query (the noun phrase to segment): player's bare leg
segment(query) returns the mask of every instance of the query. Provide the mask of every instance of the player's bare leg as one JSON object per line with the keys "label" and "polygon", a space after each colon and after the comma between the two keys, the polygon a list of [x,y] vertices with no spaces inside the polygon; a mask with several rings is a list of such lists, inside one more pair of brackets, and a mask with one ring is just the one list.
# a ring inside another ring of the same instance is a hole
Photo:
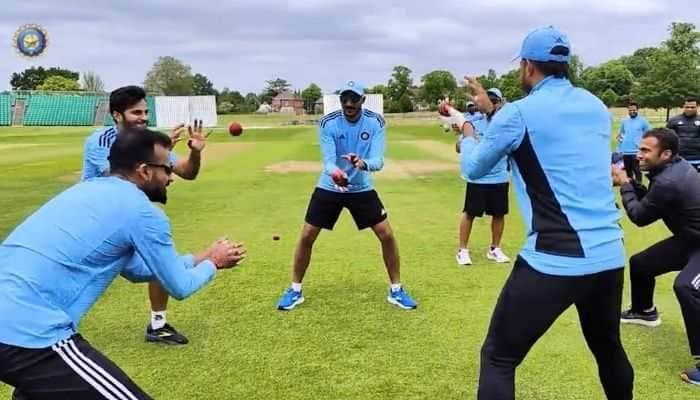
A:
{"label": "player's bare leg", "polygon": [[321,228],[305,223],[303,227],[295,249],[292,272],[292,283],[301,283],[305,275],[305,273],[309,265],[313,246],[321,230]]}
{"label": "player's bare leg", "polygon": [[459,232],[459,249],[468,249],[468,243],[472,229],[474,217],[467,214],[468,213],[463,213],[460,221]]}
{"label": "player's bare leg", "polygon": [[291,310],[304,301],[302,290],[302,281],[310,262],[313,246],[321,230],[322,229],[305,222],[302,228],[298,242],[295,249],[292,270],[292,282],[290,286],[283,294],[277,305],[278,310],[283,310],[287,311]]}
{"label": "player's bare leg", "polygon": [[387,219],[373,226],[371,227],[381,244],[383,257],[386,268],[391,284],[400,284],[400,257],[397,242],[394,236],[393,231]]}
{"label": "player's bare leg", "polygon": [[386,219],[371,228],[379,240],[382,248],[382,254],[391,285],[387,301],[403,309],[415,309],[417,305],[415,302],[402,286],[400,278],[400,259],[398,245],[389,221]]}
{"label": "player's bare leg", "polygon": [[494,247],[500,247],[505,225],[505,216],[493,216],[492,219],[491,224],[492,240],[491,245]]}
{"label": "player's bare leg", "polygon": [[459,246],[456,257],[457,263],[460,265],[471,265],[472,263],[469,252],[468,248],[468,244],[472,229],[473,225],[474,217],[464,212],[460,220],[459,231]]}

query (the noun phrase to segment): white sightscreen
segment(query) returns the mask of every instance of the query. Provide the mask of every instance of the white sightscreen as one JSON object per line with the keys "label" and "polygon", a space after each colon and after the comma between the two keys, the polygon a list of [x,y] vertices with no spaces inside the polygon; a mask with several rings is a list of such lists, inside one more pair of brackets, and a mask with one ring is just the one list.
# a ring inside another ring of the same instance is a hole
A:
{"label": "white sightscreen", "polygon": [[217,125],[217,113],[215,96],[191,96],[189,99],[189,107],[191,122],[194,118],[203,120],[203,124],[208,127]]}
{"label": "white sightscreen", "polygon": [[[368,109],[383,116],[383,95],[379,94],[367,94],[366,97],[365,103],[363,104],[363,108]],[[337,110],[341,110],[339,95],[333,94],[328,94],[323,96],[323,105],[324,107],[323,111],[324,115]]]}
{"label": "white sightscreen", "polygon": [[203,120],[204,126],[216,126],[217,122],[216,105],[214,96],[156,96],[155,100],[156,104],[156,118],[157,126],[166,128],[174,126],[181,123],[192,124],[195,118]]}

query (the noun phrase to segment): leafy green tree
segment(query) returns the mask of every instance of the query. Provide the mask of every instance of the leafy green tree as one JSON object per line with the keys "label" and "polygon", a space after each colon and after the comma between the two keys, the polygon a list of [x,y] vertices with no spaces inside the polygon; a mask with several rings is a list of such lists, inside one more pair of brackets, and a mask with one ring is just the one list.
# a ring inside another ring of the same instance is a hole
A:
{"label": "leafy green tree", "polygon": [[44,81],[48,76],[61,76],[71,80],[78,81],[80,73],[73,71],[56,67],[53,67],[46,69],[41,66],[38,67],[31,67],[19,73],[15,72],[11,76],[10,84],[13,90],[36,90]]}
{"label": "leafy green tree", "polygon": [[501,74],[499,88],[507,101],[514,101],[519,99],[523,97],[524,95],[521,85],[520,78],[520,73],[518,69],[513,69],[502,75]]}
{"label": "leafy green tree", "polygon": [[214,87],[213,83],[204,75],[197,73],[193,76],[193,95],[204,96],[212,95],[217,96],[218,94],[217,90]]}
{"label": "leafy green tree", "polygon": [[366,93],[369,94],[382,94],[386,98],[388,89],[386,85],[382,84],[378,84],[374,86],[366,89]]}
{"label": "leafy green tree", "polygon": [[62,76],[54,75],[46,78],[43,83],[35,89],[41,90],[50,91],[76,91],[80,90],[80,88],[77,80],[73,80]]}
{"label": "leafy green tree", "polygon": [[667,120],[670,113],[670,109],[680,105],[685,97],[700,94],[700,52],[697,47],[700,42],[700,35],[693,24],[683,23],[673,23],[669,29],[672,37],[663,43],[660,49],[653,54],[650,60],[650,67],[647,73],[639,79],[639,84],[635,85],[632,96],[644,106],[655,108],[665,108]]}
{"label": "leafy green tree", "polygon": [[457,82],[453,75],[448,71],[440,70],[436,70],[424,75],[421,77],[422,87],[420,88],[419,95],[420,99],[427,105],[431,106],[431,110],[436,108],[438,102],[446,97],[453,97],[454,94],[457,88]]}
{"label": "leafy green tree", "polygon": [[145,90],[150,93],[171,96],[186,96],[194,94],[193,88],[194,80],[190,66],[171,56],[159,57],[151,69],[147,74],[144,82]]}
{"label": "leafy green tree", "polygon": [[387,88],[388,108],[389,112],[408,112],[413,110],[412,94],[410,89],[413,84],[411,76],[412,71],[406,66],[399,65],[393,68],[392,78],[388,80]]}
{"label": "leafy green tree", "polygon": [[231,103],[227,101],[223,101],[221,102],[220,102],[217,108],[217,112],[220,114],[230,114],[234,112],[235,110],[235,106]]}
{"label": "leafy green tree", "polygon": [[700,72],[697,61],[690,54],[679,54],[667,49],[663,49],[654,56],[651,68],[633,89],[632,96],[644,106],[654,108],[665,108],[668,120],[670,109],[681,105],[685,97],[700,93]]}
{"label": "leafy green tree", "polygon": [[486,75],[482,75],[477,77],[478,80],[485,89],[493,88],[500,86],[500,81],[494,69],[489,69]]}
{"label": "leafy green tree", "polygon": [[581,77],[582,85],[598,97],[602,97],[603,93],[610,89],[618,96],[624,96],[629,95],[633,85],[634,79],[633,75],[621,60],[613,60],[594,67],[589,67],[584,70]]}
{"label": "leafy green tree", "polygon": [[245,112],[255,112],[259,107],[262,103],[261,99],[254,93],[250,92],[245,95],[244,100],[245,108]]}
{"label": "leafy green tree", "polygon": [[611,107],[617,103],[619,98],[618,94],[612,89],[608,88],[599,96],[600,98],[606,106]]}
{"label": "leafy green tree", "polygon": [[628,69],[632,73],[636,80],[640,79],[650,70],[652,61],[659,49],[655,47],[645,47],[636,50],[632,55],[620,57],[620,60]]}
{"label": "leafy green tree", "polygon": [[670,27],[671,37],[664,42],[664,47],[673,52],[681,54],[685,54],[696,57],[700,57],[700,49],[699,45],[700,41],[700,32],[696,31],[696,26],[692,23],[685,23],[673,22]]}
{"label": "leafy green tree", "polygon": [[301,92],[301,97],[304,102],[304,107],[307,113],[314,113],[315,104],[319,99],[322,95],[322,90],[319,86],[312,82],[310,85]]}
{"label": "leafy green tree", "polygon": [[583,72],[584,68],[583,62],[578,55],[574,54],[570,57],[569,66],[570,81],[575,85],[580,85],[581,76]]}

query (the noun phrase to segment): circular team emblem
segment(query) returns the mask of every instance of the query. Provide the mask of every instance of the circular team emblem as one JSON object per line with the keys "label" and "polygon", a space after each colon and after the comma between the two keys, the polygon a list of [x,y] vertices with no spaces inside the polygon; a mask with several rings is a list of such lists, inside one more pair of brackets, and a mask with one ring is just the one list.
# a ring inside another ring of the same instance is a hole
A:
{"label": "circular team emblem", "polygon": [[700,120],[697,120],[693,123],[697,126],[700,126]]}
{"label": "circular team emblem", "polygon": [[26,24],[19,27],[15,33],[13,39],[13,45],[19,54],[25,57],[32,58],[38,57],[44,53],[48,45],[48,33],[44,28],[36,24]]}
{"label": "circular team emblem", "polygon": [[360,136],[361,139],[364,140],[368,140],[370,136],[371,135],[367,132],[362,132]]}

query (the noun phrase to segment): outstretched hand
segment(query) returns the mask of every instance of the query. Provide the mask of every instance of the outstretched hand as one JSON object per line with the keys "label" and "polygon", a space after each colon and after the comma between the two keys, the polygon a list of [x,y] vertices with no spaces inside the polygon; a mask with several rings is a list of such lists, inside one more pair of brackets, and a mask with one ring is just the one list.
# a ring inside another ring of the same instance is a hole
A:
{"label": "outstretched hand", "polygon": [[480,82],[476,78],[465,76],[465,83],[470,89],[473,95],[474,102],[479,110],[488,115],[493,112],[494,106],[488,96],[486,91]]}
{"label": "outstretched hand", "polygon": [[185,130],[185,125],[186,124],[183,123],[176,125],[172,130],[169,136],[171,140],[171,151],[175,146],[175,145],[183,139],[182,136]]}
{"label": "outstretched hand", "polygon": [[195,119],[194,122],[194,129],[192,126],[188,126],[189,139],[187,143],[189,148],[194,151],[202,151],[206,145],[207,138],[211,134],[212,130],[206,133],[207,134],[203,133],[203,121]]}

